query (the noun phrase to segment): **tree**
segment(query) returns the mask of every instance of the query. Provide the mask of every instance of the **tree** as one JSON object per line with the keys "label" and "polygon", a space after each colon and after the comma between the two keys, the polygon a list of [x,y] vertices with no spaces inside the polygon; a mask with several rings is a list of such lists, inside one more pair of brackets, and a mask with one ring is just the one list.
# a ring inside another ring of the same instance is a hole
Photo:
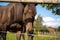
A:
{"label": "tree", "polygon": [[60,5],[58,4],[41,4],[42,7],[46,7],[47,8],[45,9],[52,10],[52,13],[59,15],[60,15]]}
{"label": "tree", "polygon": [[39,14],[36,20],[35,18],[34,24],[35,32],[47,32],[48,31],[46,25],[42,25],[43,20],[41,16]]}
{"label": "tree", "polygon": [[57,30],[60,32],[60,27],[59,25]]}
{"label": "tree", "polygon": [[36,20],[35,18],[34,25],[35,30],[36,28],[36,32],[40,30],[42,27],[42,23],[43,21],[41,16],[39,14]]}

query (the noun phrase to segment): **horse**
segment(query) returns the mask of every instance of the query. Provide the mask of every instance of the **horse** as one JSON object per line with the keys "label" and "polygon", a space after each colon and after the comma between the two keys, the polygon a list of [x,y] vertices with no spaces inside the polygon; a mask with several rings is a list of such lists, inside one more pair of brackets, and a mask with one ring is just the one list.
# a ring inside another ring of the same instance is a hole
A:
{"label": "horse", "polygon": [[24,23],[26,27],[26,31],[28,34],[28,40],[33,40],[33,34],[32,36],[33,32],[33,25],[36,13],[35,4],[31,3],[32,4],[29,3],[27,4],[26,5],[24,9],[24,13],[23,17]]}
{"label": "horse", "polygon": [[[16,39],[19,40],[21,39],[21,33],[23,33],[27,32],[28,34],[28,40],[33,40],[33,36],[29,34],[33,34],[33,26],[34,18],[36,14],[35,4],[31,3],[24,4],[22,3],[10,3],[9,5],[2,7],[0,7],[0,15],[1,13],[0,18],[0,33],[2,36],[3,40],[6,40],[6,36],[7,32],[8,31],[16,33]],[[26,40],[24,38],[24,34],[23,37],[24,40]]]}

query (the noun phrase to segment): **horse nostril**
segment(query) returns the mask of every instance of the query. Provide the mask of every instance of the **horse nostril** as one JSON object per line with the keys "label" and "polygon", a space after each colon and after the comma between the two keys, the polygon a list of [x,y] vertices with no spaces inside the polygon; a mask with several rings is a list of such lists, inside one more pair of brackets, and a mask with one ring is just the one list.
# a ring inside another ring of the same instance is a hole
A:
{"label": "horse nostril", "polygon": [[20,28],[22,26],[19,24],[17,24],[17,27]]}
{"label": "horse nostril", "polygon": [[15,24],[11,24],[10,27],[15,27],[17,25]]}
{"label": "horse nostril", "polygon": [[14,23],[13,25],[12,23],[10,27],[14,27],[19,28],[21,27],[21,25],[17,23]]}

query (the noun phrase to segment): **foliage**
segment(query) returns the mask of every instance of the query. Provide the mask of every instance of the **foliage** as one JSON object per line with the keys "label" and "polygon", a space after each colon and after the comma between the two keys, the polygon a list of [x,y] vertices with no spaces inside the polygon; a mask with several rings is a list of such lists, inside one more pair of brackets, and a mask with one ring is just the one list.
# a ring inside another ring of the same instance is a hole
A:
{"label": "foliage", "polygon": [[49,32],[46,26],[47,25],[43,25],[41,30],[39,31],[44,32]]}
{"label": "foliage", "polygon": [[59,25],[57,30],[60,32],[60,27]]}
{"label": "foliage", "polygon": [[36,20],[35,18],[34,25],[34,29],[35,27],[36,31],[39,31],[41,29],[42,25],[42,21],[43,21],[41,16],[39,14]]}
{"label": "foliage", "polygon": [[39,14],[36,20],[35,18],[34,25],[35,31],[38,32],[38,31],[41,32],[45,32],[43,31],[47,32],[47,30],[46,25],[42,25],[43,20],[41,16]]}
{"label": "foliage", "polygon": [[59,15],[60,15],[60,5],[58,4],[41,4],[42,7],[46,7],[47,8],[45,9],[52,10],[52,13]]}

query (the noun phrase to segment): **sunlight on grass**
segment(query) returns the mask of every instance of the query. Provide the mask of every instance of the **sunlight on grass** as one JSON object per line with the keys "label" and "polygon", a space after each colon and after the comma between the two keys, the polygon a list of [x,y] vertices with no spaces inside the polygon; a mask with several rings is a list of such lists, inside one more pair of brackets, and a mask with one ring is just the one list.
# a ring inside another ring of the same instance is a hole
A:
{"label": "sunlight on grass", "polygon": [[13,33],[8,32],[7,35],[7,40],[16,40],[16,35],[17,34]]}
{"label": "sunlight on grass", "polygon": [[[57,36],[57,38],[54,37],[54,34],[52,35],[51,34],[48,34],[48,35],[40,35],[40,36],[38,36],[36,35],[36,36],[34,36],[34,38],[33,38],[34,40],[60,40],[60,35],[56,35]],[[7,32],[7,37],[6,38],[7,38],[7,40],[16,40],[16,34],[14,33]],[[28,40],[28,38],[27,35],[25,34],[25,40]],[[52,37],[50,37],[51,35]],[[23,39],[20,39],[23,40]],[[21,37],[22,38],[22,37]]]}

